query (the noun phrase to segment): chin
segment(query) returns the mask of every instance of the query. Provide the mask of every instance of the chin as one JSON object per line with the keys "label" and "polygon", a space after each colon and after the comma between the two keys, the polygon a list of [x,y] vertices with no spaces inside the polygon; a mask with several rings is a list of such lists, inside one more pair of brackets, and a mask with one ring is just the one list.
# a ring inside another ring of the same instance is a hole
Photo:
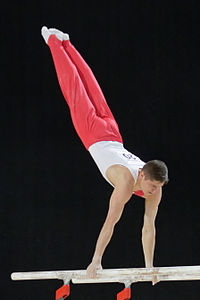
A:
{"label": "chin", "polygon": [[150,196],[154,193],[146,191],[145,193],[144,191],[144,195],[149,196]]}

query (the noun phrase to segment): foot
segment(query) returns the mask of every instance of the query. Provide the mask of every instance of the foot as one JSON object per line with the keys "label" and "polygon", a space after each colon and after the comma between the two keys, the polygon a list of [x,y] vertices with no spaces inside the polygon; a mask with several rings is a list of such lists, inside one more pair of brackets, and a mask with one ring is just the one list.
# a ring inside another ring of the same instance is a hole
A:
{"label": "foot", "polygon": [[60,41],[69,40],[69,35],[57,29],[53,28],[48,29],[46,26],[43,26],[41,30],[41,33],[46,43],[48,43],[48,40],[51,35],[55,35]]}

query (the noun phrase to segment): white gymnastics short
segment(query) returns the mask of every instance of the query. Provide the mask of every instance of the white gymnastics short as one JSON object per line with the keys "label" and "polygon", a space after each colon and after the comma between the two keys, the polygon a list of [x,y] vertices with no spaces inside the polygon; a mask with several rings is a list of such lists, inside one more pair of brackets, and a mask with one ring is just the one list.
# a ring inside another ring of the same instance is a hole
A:
{"label": "white gymnastics short", "polygon": [[113,184],[108,180],[106,176],[106,172],[109,167],[113,165],[121,165],[127,167],[130,171],[135,181],[136,182],[138,175],[139,170],[143,167],[145,163],[136,156],[125,149],[122,143],[114,141],[103,141],[95,143],[94,144],[90,146],[88,150],[90,153],[95,162],[104,178],[113,186]]}

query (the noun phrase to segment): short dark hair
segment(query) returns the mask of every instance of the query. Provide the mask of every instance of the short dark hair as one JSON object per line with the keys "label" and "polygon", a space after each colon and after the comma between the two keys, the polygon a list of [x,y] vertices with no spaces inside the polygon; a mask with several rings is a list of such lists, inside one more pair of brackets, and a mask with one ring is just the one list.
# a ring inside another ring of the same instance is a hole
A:
{"label": "short dark hair", "polygon": [[157,160],[153,160],[149,161],[143,166],[142,171],[144,172],[145,176],[146,179],[155,180],[165,184],[167,184],[169,180],[168,177],[168,169],[166,165],[163,161]]}

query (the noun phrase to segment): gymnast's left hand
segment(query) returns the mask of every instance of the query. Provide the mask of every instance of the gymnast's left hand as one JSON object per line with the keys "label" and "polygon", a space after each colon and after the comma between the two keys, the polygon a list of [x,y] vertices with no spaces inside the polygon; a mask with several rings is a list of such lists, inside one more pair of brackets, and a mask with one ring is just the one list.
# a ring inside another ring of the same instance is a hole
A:
{"label": "gymnast's left hand", "polygon": [[90,278],[95,278],[97,274],[98,269],[99,270],[102,270],[102,268],[101,264],[93,262],[91,262],[91,263],[87,268],[86,273],[87,271],[87,276]]}

